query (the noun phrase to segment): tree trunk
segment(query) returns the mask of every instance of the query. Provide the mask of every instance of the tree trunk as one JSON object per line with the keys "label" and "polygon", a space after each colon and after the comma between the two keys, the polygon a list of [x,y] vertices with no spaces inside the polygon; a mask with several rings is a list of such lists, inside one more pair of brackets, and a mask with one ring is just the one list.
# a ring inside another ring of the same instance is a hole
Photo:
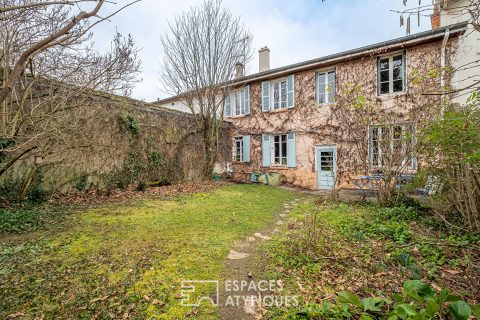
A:
{"label": "tree trunk", "polygon": [[217,158],[216,149],[216,140],[212,136],[209,128],[205,128],[203,131],[204,154],[203,175],[204,179],[210,179],[213,172],[214,166]]}

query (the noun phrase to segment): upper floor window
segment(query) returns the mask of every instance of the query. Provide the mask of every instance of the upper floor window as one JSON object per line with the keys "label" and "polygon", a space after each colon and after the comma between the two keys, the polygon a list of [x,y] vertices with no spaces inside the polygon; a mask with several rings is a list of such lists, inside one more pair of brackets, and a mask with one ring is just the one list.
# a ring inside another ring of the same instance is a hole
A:
{"label": "upper floor window", "polygon": [[250,114],[250,89],[249,84],[243,88],[239,90],[234,91],[226,95],[224,102],[224,113],[227,118],[234,116],[239,116],[246,115]]}
{"label": "upper floor window", "polygon": [[285,78],[271,81],[263,81],[261,86],[262,104],[262,112],[269,112],[273,110],[277,110],[295,107],[295,92],[294,85],[295,87],[294,75],[291,75]]}
{"label": "upper floor window", "polygon": [[274,110],[277,109],[282,109],[287,107],[287,81],[288,80],[285,79],[278,81],[272,83],[273,108]]}
{"label": "upper floor window", "polygon": [[245,92],[244,90],[240,90],[233,93],[234,100],[233,98],[233,105],[234,115],[238,116],[246,114],[245,105]]}
{"label": "upper floor window", "polygon": [[388,94],[405,91],[405,53],[404,53],[381,57],[378,60],[378,94]]}
{"label": "upper floor window", "polygon": [[317,102],[321,104],[335,103],[336,89],[336,73],[334,69],[333,71],[323,72],[317,72]]}

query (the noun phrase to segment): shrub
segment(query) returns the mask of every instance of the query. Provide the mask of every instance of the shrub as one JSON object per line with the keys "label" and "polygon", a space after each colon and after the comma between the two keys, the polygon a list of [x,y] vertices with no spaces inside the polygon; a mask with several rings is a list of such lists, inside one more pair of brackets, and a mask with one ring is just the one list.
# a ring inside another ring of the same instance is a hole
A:
{"label": "shrub", "polygon": [[122,132],[129,131],[135,137],[137,137],[140,133],[140,128],[137,121],[135,114],[129,111],[124,111],[119,115],[118,119],[119,125]]}
{"label": "shrub", "polygon": [[44,225],[47,219],[47,213],[43,210],[39,209],[29,208],[16,209],[10,208],[12,209],[0,209],[0,232],[4,232],[15,233],[25,231],[29,231],[38,229]]}
{"label": "shrub", "polygon": [[371,297],[361,298],[352,292],[346,291],[339,292],[335,303],[325,301],[319,305],[315,303],[308,306],[297,312],[290,314],[286,319],[302,319],[327,318],[344,319],[351,318],[367,320],[370,319],[387,319],[391,320],[402,319],[443,319],[447,316],[452,319],[459,320],[467,320],[472,315],[480,318],[480,306],[476,305],[470,305],[460,297],[449,294],[447,290],[442,290],[438,293],[430,286],[425,284],[418,280],[409,280],[404,283],[402,290],[399,294],[394,294],[390,297],[386,297],[382,295]]}
{"label": "shrub", "polygon": [[416,209],[412,207],[400,206],[396,206],[394,207],[388,207],[380,208],[376,215],[379,219],[384,220],[388,220],[407,221],[414,220],[419,217]]}
{"label": "shrub", "polygon": [[88,185],[88,175],[82,175],[76,182],[74,186],[78,191],[84,191],[87,189]]}

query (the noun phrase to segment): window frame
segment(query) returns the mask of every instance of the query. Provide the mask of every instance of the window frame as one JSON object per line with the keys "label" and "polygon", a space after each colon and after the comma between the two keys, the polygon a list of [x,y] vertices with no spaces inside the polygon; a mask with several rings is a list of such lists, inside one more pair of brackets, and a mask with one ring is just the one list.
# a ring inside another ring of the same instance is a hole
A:
{"label": "window frame", "polygon": [[[233,161],[236,162],[245,162],[244,159],[244,140],[243,136],[235,136],[234,139],[234,148]],[[240,143],[240,147],[239,149],[237,143]],[[239,157],[239,159],[236,158]]]}
{"label": "window frame", "polygon": [[[287,166],[288,164],[288,133],[278,133],[276,134],[271,134],[271,165],[274,166]],[[278,141],[279,149],[279,158],[275,154],[275,150],[277,142],[275,140],[276,137],[279,137],[279,143]],[[286,151],[285,152],[285,156],[282,156],[282,151]],[[286,137],[284,141],[282,141],[282,137]],[[283,150],[283,143],[285,149]],[[279,160],[277,164],[277,158]]]}
{"label": "window frame", "polygon": [[[382,143],[384,136],[386,127],[390,143],[386,147],[390,149],[390,154],[393,155],[395,146],[394,147],[395,141],[401,141],[402,166],[405,166],[408,161],[412,163],[405,168],[411,170],[417,170],[416,153],[415,154],[416,144],[416,140],[415,136],[416,132],[416,123],[412,122],[405,122],[401,123],[395,123],[380,125],[370,125],[368,131],[368,159],[370,168],[378,169],[383,167],[382,148]],[[413,135],[410,142],[413,150],[413,154],[409,160],[403,155],[409,150],[407,145],[408,141],[404,139],[405,136],[408,131],[411,131]],[[378,143],[377,160],[377,164],[374,164],[373,140],[373,130],[378,128],[377,139]],[[395,132],[395,128],[397,128],[401,127],[400,139],[394,139]]]}
{"label": "window frame", "polygon": [[[270,111],[274,111],[279,110],[288,109],[288,81],[287,77],[283,78],[282,78],[270,81],[270,97],[271,95]],[[279,92],[279,107],[275,109],[275,85],[278,84]],[[282,83],[286,84],[285,85],[284,89],[282,89]],[[286,100],[282,101],[282,97],[286,98],[284,99]],[[282,106],[282,103],[284,103],[284,106]]]}
{"label": "window frame", "polygon": [[[320,105],[324,105],[333,104],[336,102],[337,86],[337,81],[336,68],[329,68],[327,69],[323,69],[316,71],[315,76],[315,88],[316,102]],[[322,75],[322,73],[325,77],[325,90],[323,94],[325,97],[325,102],[319,102],[320,94],[319,79],[319,75]],[[333,101],[330,101],[330,95],[328,91],[328,89],[330,85],[329,78],[328,78],[330,73],[331,73],[333,72],[335,77],[334,82],[335,86],[335,90],[333,93]]]}
{"label": "window frame", "polygon": [[[242,116],[247,115],[246,111],[245,98],[245,88],[244,88],[233,91],[231,94],[230,101],[232,113],[232,117],[238,117]],[[240,105],[239,114],[237,114],[237,94],[239,94],[241,99],[240,101]]]}
{"label": "window frame", "polygon": [[[407,89],[407,63],[406,50],[402,51],[397,51],[386,55],[382,55],[377,57],[377,96],[385,96],[405,93]],[[402,66],[401,70],[402,90],[398,91],[394,91],[394,81],[398,81],[400,79],[394,80],[394,69],[393,64],[394,58],[399,57],[397,56],[401,56]],[[382,83],[386,83],[385,81],[381,82],[381,72],[386,70],[381,70],[380,67],[381,61],[387,59],[388,59],[388,73],[389,75],[388,80],[389,88],[388,92],[382,93]]]}

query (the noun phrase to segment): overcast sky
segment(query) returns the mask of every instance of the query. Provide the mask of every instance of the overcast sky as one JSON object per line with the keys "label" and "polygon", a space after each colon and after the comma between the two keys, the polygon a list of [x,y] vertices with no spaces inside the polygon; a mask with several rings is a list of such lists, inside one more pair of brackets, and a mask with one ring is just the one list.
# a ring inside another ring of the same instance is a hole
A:
{"label": "overcast sky", "polygon": [[[231,11],[234,16],[239,16],[253,36],[254,58],[247,67],[247,74],[258,72],[258,49],[267,45],[271,51],[271,67],[274,68],[387,40],[405,35],[405,29],[399,27],[399,16],[389,10],[403,8],[402,0],[328,0],[324,2],[317,0],[224,0],[223,5]],[[160,39],[161,35],[168,31],[168,22],[173,21],[174,17],[191,6],[200,4],[202,0],[143,0],[115,16],[111,20],[96,27],[94,36],[99,50],[104,49],[113,37],[116,29],[121,33],[132,35],[141,51],[142,68],[141,81],[133,92],[132,97],[149,101],[167,97],[162,90],[158,75],[162,54]],[[420,28],[416,26],[416,17],[412,22],[412,33],[430,29],[430,21],[424,17]],[[120,4],[128,0],[120,0]]]}

